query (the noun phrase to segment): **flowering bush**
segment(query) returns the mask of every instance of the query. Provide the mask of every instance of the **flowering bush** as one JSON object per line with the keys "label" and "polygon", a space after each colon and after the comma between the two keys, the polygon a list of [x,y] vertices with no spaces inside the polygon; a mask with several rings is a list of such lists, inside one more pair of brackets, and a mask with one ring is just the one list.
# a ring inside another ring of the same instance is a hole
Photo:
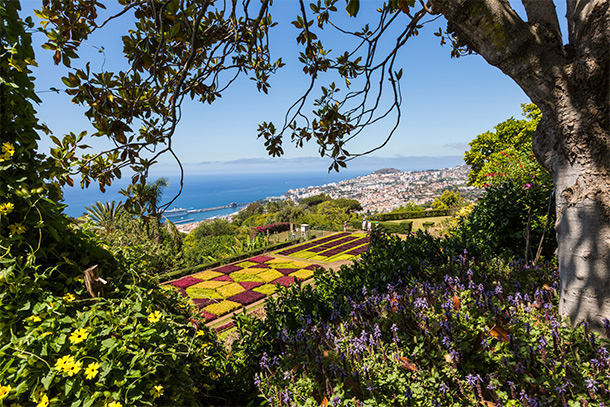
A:
{"label": "flowering bush", "polygon": [[261,226],[254,227],[252,228],[251,237],[254,238],[261,234],[266,234],[267,232],[272,233],[277,233],[285,231],[290,230],[291,223],[287,222],[277,222],[279,223],[274,223]]}
{"label": "flowering bush", "polygon": [[551,262],[534,266],[521,260],[478,259],[452,248],[453,241],[432,238],[424,232],[402,240],[373,235],[373,248],[364,254],[361,261],[332,273],[321,270],[315,274],[315,286],[293,285],[266,302],[267,319],[256,323],[240,316],[236,326],[244,338],[233,344],[233,352],[247,352],[258,366],[251,380],[271,405],[330,405],[547,406],[599,405],[610,398],[610,343],[582,325],[573,329],[558,317],[558,277],[556,268]]}
{"label": "flowering bush", "polygon": [[[79,231],[62,212],[60,184],[74,185],[66,170],[58,167],[56,159],[75,152],[56,148],[50,158],[37,153],[38,131],[48,131],[38,125],[31,102],[37,100],[28,66],[35,64],[30,35],[24,30],[32,25],[18,18],[19,2],[4,2],[0,7],[0,69],[2,76],[0,93],[0,243],[0,404],[45,407],[50,405],[95,406],[113,406],[206,403],[211,393],[222,394],[224,377],[219,374],[224,368],[226,353],[214,335],[204,327],[197,327],[202,321],[178,294],[161,288],[146,272],[136,253],[111,254],[85,229]],[[92,298],[85,288],[82,271],[94,265],[107,283],[102,296]],[[83,138],[83,134],[67,134],[68,143]]]}

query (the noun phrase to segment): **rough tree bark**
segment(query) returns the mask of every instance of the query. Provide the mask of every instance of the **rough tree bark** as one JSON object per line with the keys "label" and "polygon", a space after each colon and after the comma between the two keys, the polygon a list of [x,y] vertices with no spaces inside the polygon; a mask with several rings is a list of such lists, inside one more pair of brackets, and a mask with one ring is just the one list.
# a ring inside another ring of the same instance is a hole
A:
{"label": "rough tree bark", "polygon": [[570,318],[572,325],[586,319],[596,331],[602,331],[603,318],[610,319],[610,102],[609,94],[610,58],[610,13],[608,0],[567,0],[568,38],[567,45],[563,43],[553,0],[522,0],[527,14],[527,22],[523,21],[505,0],[430,0],[435,13],[443,14],[448,20],[448,30],[456,35],[459,43],[474,51],[512,78],[541,110],[543,115],[533,139],[534,152],[541,163],[552,174],[556,190],[557,210],[556,226],[561,285],[560,300],[560,313]]}

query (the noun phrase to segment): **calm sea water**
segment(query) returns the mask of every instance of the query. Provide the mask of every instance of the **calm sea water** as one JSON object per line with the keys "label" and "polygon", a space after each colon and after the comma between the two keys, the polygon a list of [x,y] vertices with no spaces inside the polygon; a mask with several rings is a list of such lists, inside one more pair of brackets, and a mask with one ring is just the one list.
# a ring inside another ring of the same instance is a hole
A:
{"label": "calm sea water", "polygon": [[[239,204],[252,202],[269,197],[282,195],[290,189],[322,185],[364,175],[370,172],[343,171],[337,174],[321,172],[309,173],[250,174],[210,175],[185,175],[183,190],[180,196],[172,204],[170,208],[199,209],[223,206],[235,202]],[[78,187],[64,189],[64,199],[66,204],[65,213],[75,217],[82,215],[87,207],[98,201],[102,202],[121,201],[125,198],[117,192],[129,182],[125,180],[120,180],[102,194],[94,185],[88,189],[83,190]],[[235,207],[226,209],[190,214],[181,220],[191,219],[195,221],[236,212]],[[170,186],[164,189],[163,202],[167,202],[173,198],[179,189],[179,178],[175,176],[167,176]],[[150,177],[150,182],[154,181],[156,177]]]}

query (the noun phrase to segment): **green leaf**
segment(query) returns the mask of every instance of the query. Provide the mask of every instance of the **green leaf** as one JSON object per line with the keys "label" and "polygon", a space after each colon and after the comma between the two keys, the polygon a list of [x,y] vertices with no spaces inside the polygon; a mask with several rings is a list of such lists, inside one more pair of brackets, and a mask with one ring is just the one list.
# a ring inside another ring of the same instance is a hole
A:
{"label": "green leaf", "polygon": [[67,380],[65,384],[64,393],[67,397],[68,396],[72,389],[73,385],[74,384],[72,380]]}
{"label": "green leaf", "polygon": [[115,338],[111,337],[106,339],[101,342],[103,347],[107,348],[111,348],[115,343],[116,342]]}
{"label": "green leaf", "polygon": [[88,407],[92,406],[95,401],[95,398],[93,397],[87,397],[84,402],[83,405],[83,407]]}
{"label": "green leaf", "polygon": [[55,370],[51,370],[45,377],[41,379],[41,382],[45,389],[46,390],[48,390],[52,381],[56,374],[56,372]]}
{"label": "green leaf", "polygon": [[356,17],[359,11],[359,0],[348,0],[347,7],[346,5],[346,10],[348,14],[351,17]]}

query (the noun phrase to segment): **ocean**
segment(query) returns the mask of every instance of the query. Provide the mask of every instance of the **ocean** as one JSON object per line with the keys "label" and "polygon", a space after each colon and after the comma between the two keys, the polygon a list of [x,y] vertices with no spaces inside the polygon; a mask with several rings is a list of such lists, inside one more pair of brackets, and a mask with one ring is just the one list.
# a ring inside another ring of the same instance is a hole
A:
{"label": "ocean", "polygon": [[[228,205],[234,202],[238,204],[245,204],[269,197],[280,196],[290,189],[322,185],[368,174],[372,171],[345,170],[339,173],[314,172],[302,173],[287,173],[209,174],[185,175],[183,183],[183,190],[181,194],[171,205],[169,209],[182,208],[189,210],[209,208]],[[92,184],[88,189],[81,189],[75,182],[75,187],[65,187],[64,192],[64,202],[67,206],[64,211],[70,216],[77,217],[86,212],[86,207],[92,205],[98,201],[102,202],[121,201],[126,197],[118,193],[120,189],[128,185],[129,180],[117,180],[105,193],[100,192],[96,184]],[[181,218],[171,219],[175,222],[192,222],[229,214],[235,212],[242,207],[237,207],[189,214]],[[162,203],[169,202],[179,190],[179,176],[167,176],[169,187],[165,188],[163,192]],[[159,177],[150,176],[148,181],[153,182]]]}

